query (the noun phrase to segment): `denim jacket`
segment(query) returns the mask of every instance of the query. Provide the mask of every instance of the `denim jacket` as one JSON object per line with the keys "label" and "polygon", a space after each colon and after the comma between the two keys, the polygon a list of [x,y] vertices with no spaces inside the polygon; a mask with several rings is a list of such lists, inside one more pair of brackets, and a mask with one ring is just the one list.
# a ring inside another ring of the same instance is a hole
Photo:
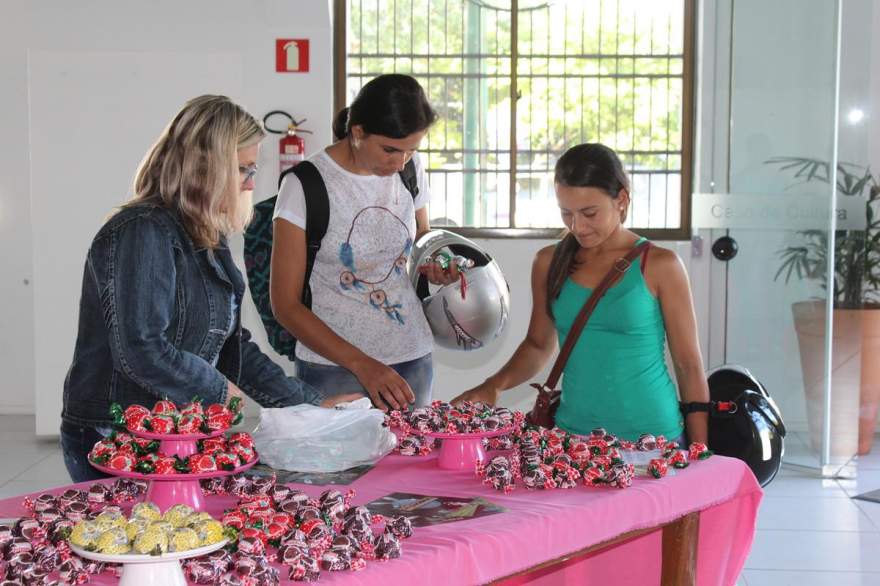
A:
{"label": "denim jacket", "polygon": [[[166,397],[180,405],[200,396],[207,404],[226,401],[228,379],[264,407],[280,407],[304,403],[318,404],[322,398],[312,386],[289,376],[251,341],[251,333],[240,325],[240,306],[246,286],[225,243],[213,251],[196,247],[174,213],[164,208],[146,205],[122,209],[101,228],[89,248],[83,279],[78,331],[73,360],[64,384],[62,420],[77,425],[102,427],[110,425],[110,403],[141,404],[151,407],[155,401]],[[227,338],[232,318],[235,322],[233,333]],[[236,295],[235,316],[230,295]]]}

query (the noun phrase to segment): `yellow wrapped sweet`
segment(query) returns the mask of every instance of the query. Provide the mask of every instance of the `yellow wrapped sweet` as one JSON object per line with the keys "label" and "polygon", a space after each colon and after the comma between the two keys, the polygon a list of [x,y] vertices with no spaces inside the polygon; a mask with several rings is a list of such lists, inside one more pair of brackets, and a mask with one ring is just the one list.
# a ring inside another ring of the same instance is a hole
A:
{"label": "yellow wrapped sweet", "polygon": [[158,530],[164,533],[169,534],[175,529],[174,525],[167,521],[162,520],[150,523],[148,527],[152,529]]}
{"label": "yellow wrapped sweet", "polygon": [[186,518],[183,526],[188,527],[192,527],[200,522],[214,519],[209,513],[203,511],[194,513]]}
{"label": "yellow wrapped sweet", "polygon": [[128,523],[125,530],[129,541],[133,541],[137,535],[144,531],[152,523],[148,520],[143,518],[133,518]]}
{"label": "yellow wrapped sweet", "polygon": [[168,551],[168,537],[166,533],[154,526],[155,524],[149,527],[135,538],[133,546],[135,552],[139,554],[144,554],[159,555]]}
{"label": "yellow wrapped sweet", "polygon": [[143,502],[137,504],[132,508],[131,515],[132,519],[136,518],[141,519],[145,519],[149,521],[157,521],[162,518],[162,514],[158,506],[151,502]]}
{"label": "yellow wrapped sweet", "polygon": [[221,523],[213,519],[198,522],[193,528],[198,535],[200,547],[214,544],[224,539],[223,526]]}
{"label": "yellow wrapped sweet", "polygon": [[183,527],[187,518],[194,513],[193,509],[186,505],[181,504],[177,504],[168,509],[163,516],[163,520],[171,523],[176,528]]}
{"label": "yellow wrapped sweet", "polygon": [[69,539],[70,544],[86,549],[93,546],[102,533],[95,522],[88,520],[84,520],[77,523],[72,530]]}
{"label": "yellow wrapped sweet", "polygon": [[131,549],[128,538],[124,529],[115,527],[102,533],[95,543],[95,547],[96,551],[106,554],[111,554],[115,555],[128,553]]}
{"label": "yellow wrapped sweet", "polygon": [[104,511],[96,517],[94,521],[99,529],[102,533],[114,528],[125,529],[128,522],[124,515],[123,515],[117,511]]}
{"label": "yellow wrapped sweet", "polygon": [[186,527],[176,529],[171,535],[169,539],[169,551],[174,552],[186,551],[200,547],[200,541],[198,535],[193,529]]}

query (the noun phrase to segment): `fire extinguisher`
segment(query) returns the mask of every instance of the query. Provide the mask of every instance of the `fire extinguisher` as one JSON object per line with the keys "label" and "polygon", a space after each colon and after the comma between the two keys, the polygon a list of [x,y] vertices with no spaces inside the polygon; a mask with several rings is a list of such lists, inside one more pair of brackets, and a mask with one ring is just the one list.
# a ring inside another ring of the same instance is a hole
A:
{"label": "fire extinguisher", "polygon": [[[296,165],[305,159],[305,142],[300,134],[311,134],[311,132],[300,127],[307,119],[297,121],[289,113],[279,110],[268,112],[264,117],[263,122],[265,129],[269,132],[277,134],[286,134],[279,141],[279,174]],[[272,115],[280,115],[288,118],[289,122],[286,131],[277,130],[270,128],[267,121]]]}

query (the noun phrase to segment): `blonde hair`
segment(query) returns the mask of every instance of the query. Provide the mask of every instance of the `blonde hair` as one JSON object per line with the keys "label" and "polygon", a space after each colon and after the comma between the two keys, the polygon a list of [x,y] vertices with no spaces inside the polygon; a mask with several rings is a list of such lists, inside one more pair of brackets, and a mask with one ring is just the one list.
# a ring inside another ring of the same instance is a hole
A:
{"label": "blonde hair", "polygon": [[241,107],[225,96],[203,95],[188,101],[168,125],[148,152],[137,170],[133,188],[134,196],[124,207],[146,203],[168,208],[176,212],[196,246],[213,249],[218,246],[222,236],[243,231],[250,219],[253,208],[251,199],[242,194],[238,168],[237,151],[259,142],[266,135],[258,122]]}

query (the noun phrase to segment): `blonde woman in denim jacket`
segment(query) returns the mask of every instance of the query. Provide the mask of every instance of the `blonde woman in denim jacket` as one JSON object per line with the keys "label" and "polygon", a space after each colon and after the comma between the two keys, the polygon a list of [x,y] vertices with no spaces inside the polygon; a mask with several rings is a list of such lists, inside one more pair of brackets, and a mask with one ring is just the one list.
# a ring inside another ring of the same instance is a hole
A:
{"label": "blonde woman in denim jacket", "polygon": [[93,444],[111,430],[110,404],[151,404],[165,397],[181,405],[199,396],[207,403],[222,403],[243,392],[265,407],[280,407],[304,403],[329,405],[352,397],[335,397],[324,402],[315,388],[289,376],[252,342],[250,332],[241,326],[240,309],[245,286],[227,245],[227,236],[241,232],[250,218],[258,145],[265,134],[253,117],[226,97],[206,95],[190,100],[169,124],[147,154],[136,175],[133,199],[113,215],[97,233],[87,254],[81,297],[78,334],[72,363],[64,384],[61,442],[66,467],[75,483],[102,476],[88,464],[87,455]]}

